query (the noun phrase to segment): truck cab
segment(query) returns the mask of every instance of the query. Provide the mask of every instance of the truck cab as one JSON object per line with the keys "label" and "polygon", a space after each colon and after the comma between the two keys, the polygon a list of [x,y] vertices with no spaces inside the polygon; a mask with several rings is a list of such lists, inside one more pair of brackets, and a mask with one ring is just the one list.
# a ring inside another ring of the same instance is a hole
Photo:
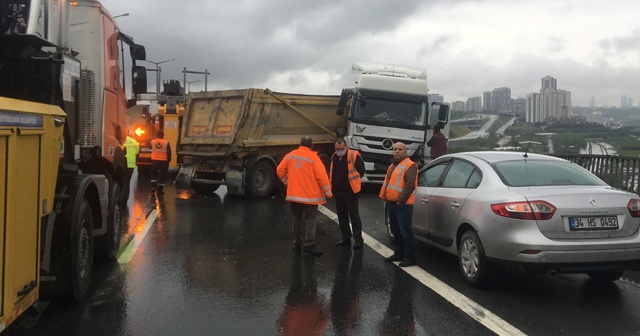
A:
{"label": "truck cab", "polygon": [[394,143],[399,141],[405,143],[410,157],[420,165],[425,164],[428,150],[426,143],[430,137],[432,127],[439,123],[443,128],[443,133],[448,134],[448,106],[440,104],[433,110],[439,113],[432,113],[432,108],[427,98],[428,90],[426,78],[426,70],[417,68],[384,65],[359,62],[352,65],[352,72],[359,74],[354,88],[342,90],[337,114],[343,115],[348,105],[347,117],[348,125],[344,137],[348,147],[359,151],[365,162],[366,173],[363,182],[381,183],[392,158],[391,148]]}

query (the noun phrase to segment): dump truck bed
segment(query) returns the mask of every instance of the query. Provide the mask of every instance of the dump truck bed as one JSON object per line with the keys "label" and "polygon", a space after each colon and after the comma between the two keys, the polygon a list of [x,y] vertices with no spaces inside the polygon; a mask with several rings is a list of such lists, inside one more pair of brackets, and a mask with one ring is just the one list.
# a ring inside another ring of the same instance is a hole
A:
{"label": "dump truck bed", "polygon": [[335,114],[340,96],[329,96],[276,93],[260,89],[243,89],[190,93],[187,103],[180,142],[179,154],[214,156],[227,155],[235,151],[249,150],[253,147],[286,146],[299,144],[301,136],[311,136],[315,144],[334,143],[339,129],[346,127],[346,119]]}

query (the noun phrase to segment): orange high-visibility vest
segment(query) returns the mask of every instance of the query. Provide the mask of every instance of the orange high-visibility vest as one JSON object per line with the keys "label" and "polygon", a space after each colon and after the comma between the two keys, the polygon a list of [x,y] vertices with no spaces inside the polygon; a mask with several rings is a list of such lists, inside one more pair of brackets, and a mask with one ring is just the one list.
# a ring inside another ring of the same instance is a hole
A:
{"label": "orange high-visibility vest", "polygon": [[151,155],[151,160],[164,161],[168,161],[167,147],[169,142],[168,141],[164,139],[156,138],[151,141],[152,152]]}
{"label": "orange high-visibility vest", "polygon": [[[355,167],[355,163],[358,156],[360,155],[358,151],[354,150],[347,149],[347,153],[345,155],[348,159],[347,163],[348,169],[348,180],[351,187],[353,193],[357,193],[361,191],[361,177],[360,175]],[[333,163],[333,158],[334,160],[335,152],[332,156],[331,161],[329,178],[330,182],[332,181]]]}
{"label": "orange high-visibility vest", "polygon": [[[395,165],[395,170],[393,165],[388,168],[385,179],[379,195],[380,198],[386,201],[393,202],[397,202],[401,193],[405,186],[404,176],[408,168],[416,164],[407,157],[396,166]],[[411,195],[406,202],[407,205],[413,205],[415,197],[418,179],[416,177],[414,189]]]}
{"label": "orange high-visibility vest", "polygon": [[287,154],[277,168],[277,174],[283,183],[287,186],[286,201],[307,204],[322,204],[326,203],[326,198],[332,197],[332,192],[328,177],[324,166],[317,154],[307,147],[301,146],[299,148]]}

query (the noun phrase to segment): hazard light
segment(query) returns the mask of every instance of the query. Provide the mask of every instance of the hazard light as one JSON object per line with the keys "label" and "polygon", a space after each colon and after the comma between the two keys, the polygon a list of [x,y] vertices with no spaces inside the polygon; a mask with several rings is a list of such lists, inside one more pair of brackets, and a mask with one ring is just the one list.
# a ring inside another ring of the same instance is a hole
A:
{"label": "hazard light", "polygon": [[139,137],[140,137],[147,132],[141,127],[139,127],[133,132]]}

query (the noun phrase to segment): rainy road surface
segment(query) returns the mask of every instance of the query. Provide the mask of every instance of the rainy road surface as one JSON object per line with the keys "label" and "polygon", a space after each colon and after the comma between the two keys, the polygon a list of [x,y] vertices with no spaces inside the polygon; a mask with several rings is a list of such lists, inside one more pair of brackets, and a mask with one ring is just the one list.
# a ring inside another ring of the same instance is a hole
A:
{"label": "rainy road surface", "polygon": [[133,197],[130,201],[129,225],[135,234],[123,248],[117,263],[97,263],[91,288],[84,301],[77,303],[53,301],[33,328],[14,331],[15,335],[277,335],[554,335],[631,335],[640,333],[639,311],[640,287],[632,280],[624,279],[607,286],[596,286],[583,275],[537,276],[509,276],[489,290],[472,289],[463,282],[455,258],[433,249],[418,240],[418,266],[402,269],[394,264],[384,263],[383,258],[391,253],[383,224],[381,201],[377,200],[377,188],[366,188],[360,198],[366,245],[362,250],[333,246],[340,236],[335,220],[333,201],[329,201],[318,218],[317,245],[326,253],[320,257],[307,256],[291,251],[291,217],[288,205],[281,196],[257,200],[226,195],[222,186],[215,195],[204,197],[166,187],[166,194],[156,197],[149,194],[148,178],[143,177],[133,179]]}

